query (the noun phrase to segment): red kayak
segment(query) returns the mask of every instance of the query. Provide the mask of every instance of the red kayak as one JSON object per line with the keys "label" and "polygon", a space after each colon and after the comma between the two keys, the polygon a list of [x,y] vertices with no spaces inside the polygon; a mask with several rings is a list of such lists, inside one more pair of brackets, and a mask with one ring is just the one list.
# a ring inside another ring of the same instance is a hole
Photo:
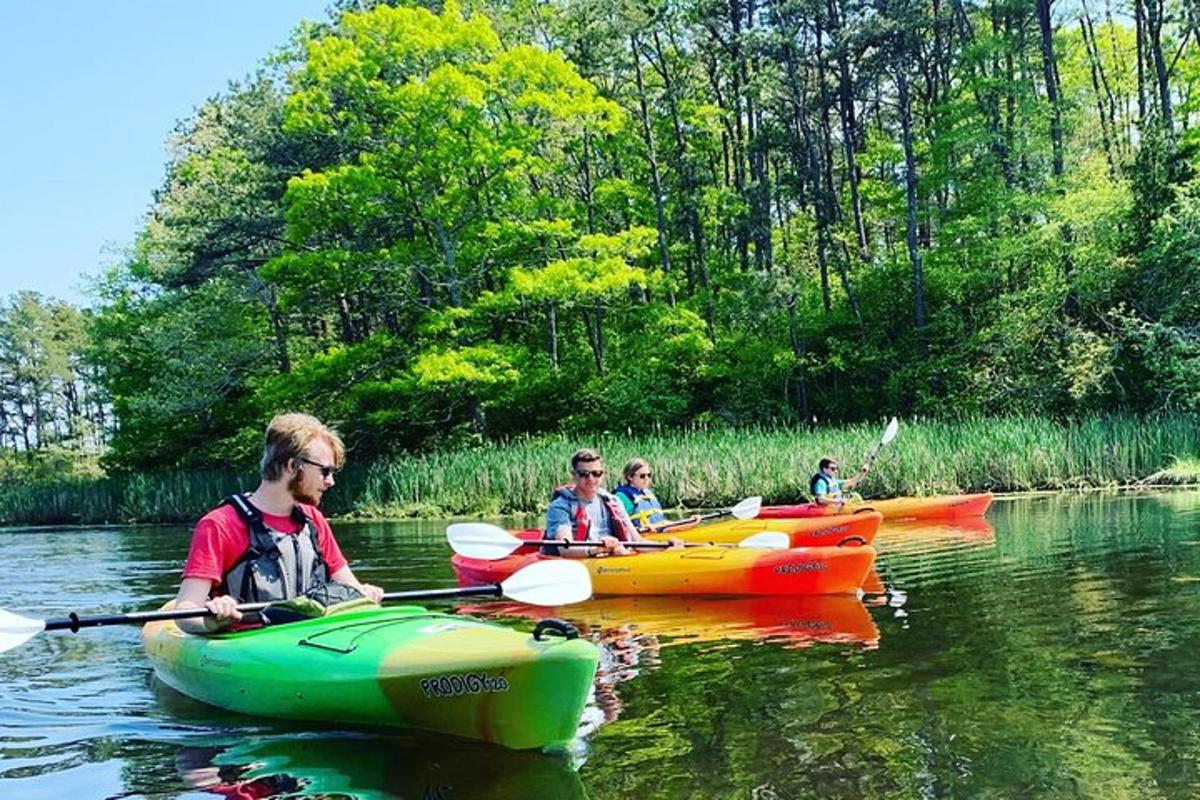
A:
{"label": "red kayak", "polygon": [[813,503],[762,507],[757,519],[779,519],[813,517],[871,511],[881,512],[885,521],[950,519],[983,516],[992,502],[993,494],[989,492],[974,494],[897,498],[885,500],[872,500],[849,502],[844,505],[821,505]]}

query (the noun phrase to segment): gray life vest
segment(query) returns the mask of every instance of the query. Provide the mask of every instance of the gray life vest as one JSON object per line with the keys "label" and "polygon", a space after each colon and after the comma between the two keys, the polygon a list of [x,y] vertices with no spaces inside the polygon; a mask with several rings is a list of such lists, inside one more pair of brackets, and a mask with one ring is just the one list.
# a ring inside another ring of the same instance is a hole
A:
{"label": "gray life vest", "polygon": [[244,495],[234,494],[224,501],[234,507],[249,529],[249,546],[223,578],[221,590],[241,603],[266,602],[288,600],[326,587],[329,582],[327,566],[321,555],[316,526],[298,506],[293,508],[292,519],[304,527],[293,535],[275,530],[266,525],[261,511],[248,502]]}

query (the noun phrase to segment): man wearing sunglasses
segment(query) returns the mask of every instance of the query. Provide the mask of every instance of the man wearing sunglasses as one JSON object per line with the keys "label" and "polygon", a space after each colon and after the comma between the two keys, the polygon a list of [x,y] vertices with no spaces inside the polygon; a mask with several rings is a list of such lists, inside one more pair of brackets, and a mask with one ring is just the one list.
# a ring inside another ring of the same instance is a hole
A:
{"label": "man wearing sunglasses", "polygon": [[828,457],[821,459],[819,463],[819,471],[811,477],[809,486],[814,502],[820,505],[834,505],[843,506],[846,501],[845,492],[853,489],[866,476],[870,469],[870,464],[864,464],[859,472],[852,478],[843,480],[839,478],[840,466],[836,460]]}
{"label": "man wearing sunglasses", "polygon": [[194,532],[175,607],[207,607],[213,616],[178,621],[185,631],[200,634],[223,629],[243,616],[235,608],[240,603],[289,600],[304,595],[327,603],[364,597],[379,603],[383,589],[357,580],[319,507],[323,494],[335,484],[334,474],[344,462],[344,446],[339,436],[314,417],[303,414],[281,414],[268,424],[260,467],[261,483],[252,493],[233,495],[201,519]]}
{"label": "man wearing sunglasses", "polygon": [[623,543],[643,540],[621,504],[603,486],[605,467],[602,457],[594,450],[582,449],[573,454],[570,464],[574,483],[556,489],[547,512],[546,539],[594,542],[596,546],[591,548],[544,545],[543,552],[547,554],[580,557],[591,555],[628,555],[630,551]]}

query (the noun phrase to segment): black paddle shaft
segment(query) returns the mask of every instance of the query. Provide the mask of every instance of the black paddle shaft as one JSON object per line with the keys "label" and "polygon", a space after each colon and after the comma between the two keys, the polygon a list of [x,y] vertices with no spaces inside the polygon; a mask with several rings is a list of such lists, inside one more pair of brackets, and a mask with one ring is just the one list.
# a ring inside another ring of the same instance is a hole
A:
{"label": "black paddle shaft", "polygon": [[[83,628],[183,619],[209,615],[208,610],[202,607],[163,611],[139,612],[115,615],[81,617],[73,611],[66,618],[46,621],[44,630],[69,630],[76,632]],[[420,590],[387,593],[382,596],[382,601],[387,602],[407,600],[432,600],[479,596],[503,596],[503,590],[500,583],[469,587],[453,587],[440,589]],[[238,605],[237,609],[242,612],[260,611],[272,603],[262,602]]]}

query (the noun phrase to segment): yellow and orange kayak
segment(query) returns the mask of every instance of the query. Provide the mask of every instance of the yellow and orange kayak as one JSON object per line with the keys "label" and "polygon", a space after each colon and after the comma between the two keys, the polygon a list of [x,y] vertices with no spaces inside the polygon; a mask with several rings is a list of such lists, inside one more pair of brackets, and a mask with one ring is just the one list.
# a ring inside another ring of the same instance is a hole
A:
{"label": "yellow and orange kayak", "polygon": [[801,504],[763,507],[755,520],[772,520],[817,517],[874,511],[881,513],[885,521],[948,519],[983,516],[993,501],[993,493],[985,493],[920,497],[910,497],[852,502],[840,505]]}
{"label": "yellow and orange kayak", "polygon": [[[713,546],[644,551],[630,555],[578,559],[590,572],[594,595],[784,595],[853,593],[858,591],[875,561],[875,549],[869,546],[817,547],[781,550]],[[450,560],[460,585],[496,584],[525,566],[550,556],[527,554],[487,560],[456,555]]]}

